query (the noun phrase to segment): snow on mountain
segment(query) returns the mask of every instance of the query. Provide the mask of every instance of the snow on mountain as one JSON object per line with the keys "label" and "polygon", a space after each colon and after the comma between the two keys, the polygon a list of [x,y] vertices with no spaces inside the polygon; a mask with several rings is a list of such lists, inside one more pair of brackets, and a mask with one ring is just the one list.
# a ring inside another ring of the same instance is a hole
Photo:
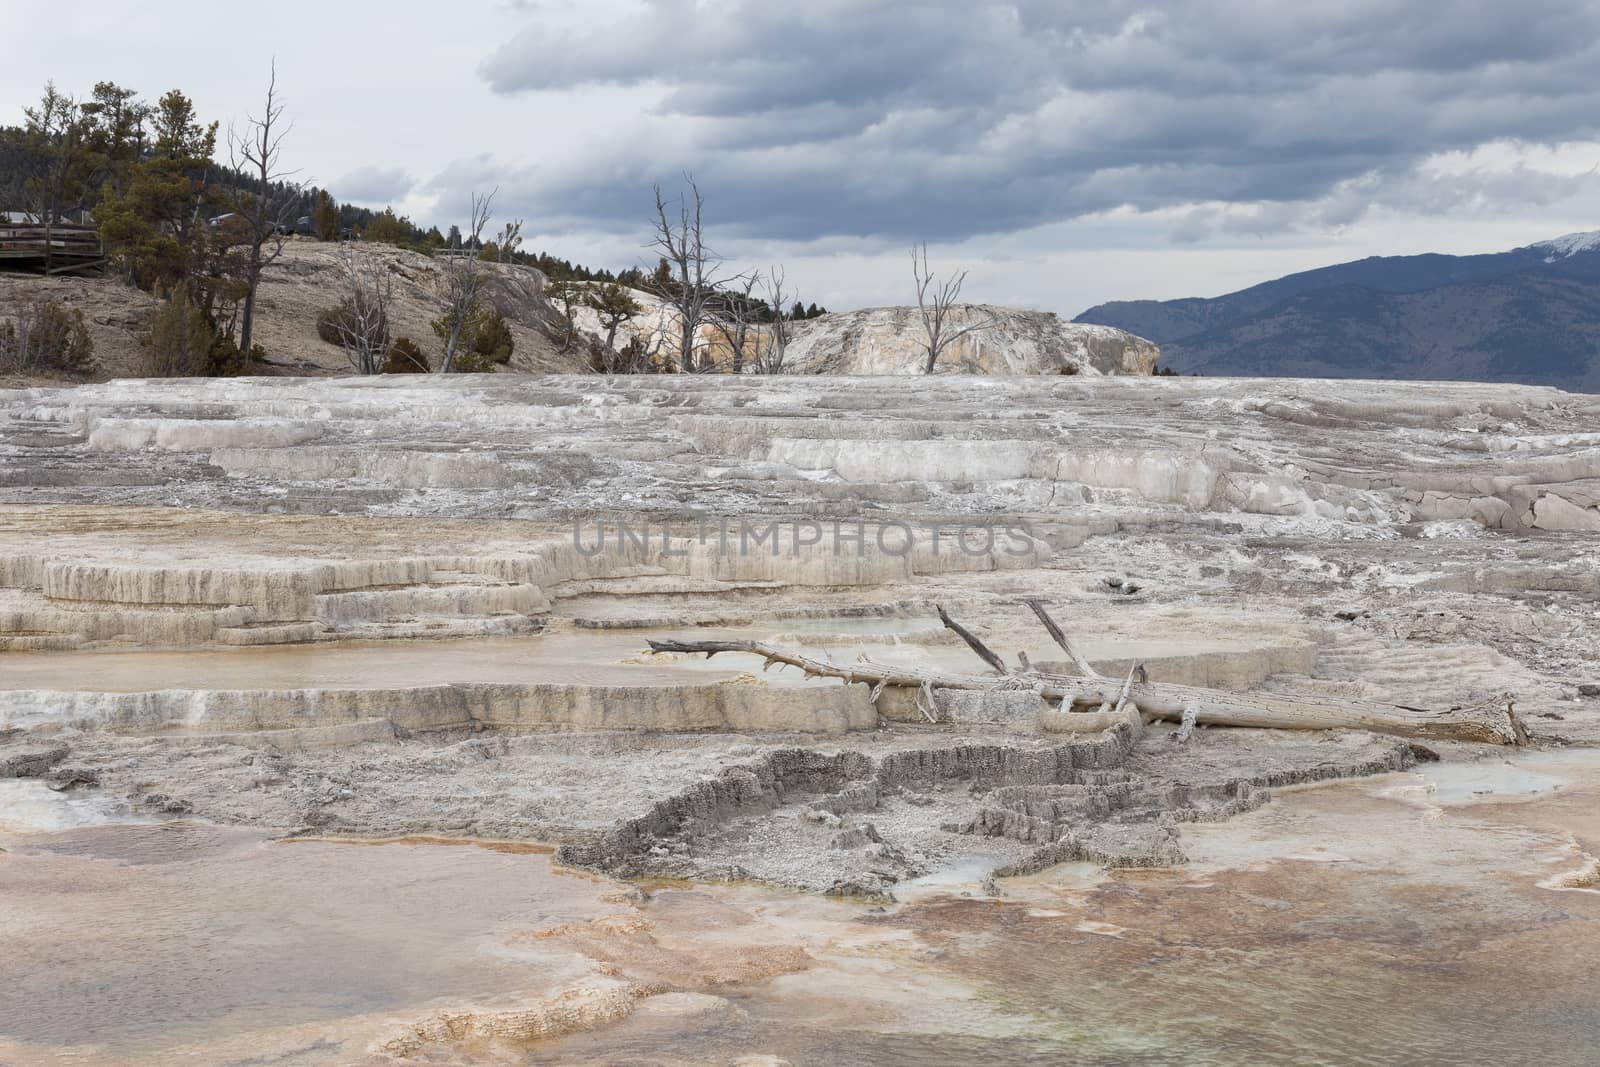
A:
{"label": "snow on mountain", "polygon": [[1600,230],[1567,234],[1548,241],[1538,242],[1529,246],[1529,249],[1548,252],[1544,262],[1554,262],[1581,253],[1600,249]]}

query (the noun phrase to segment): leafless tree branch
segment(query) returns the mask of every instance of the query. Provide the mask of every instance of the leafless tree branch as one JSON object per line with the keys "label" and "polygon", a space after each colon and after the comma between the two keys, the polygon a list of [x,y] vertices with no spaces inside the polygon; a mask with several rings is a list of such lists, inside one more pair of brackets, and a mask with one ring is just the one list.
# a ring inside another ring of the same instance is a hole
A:
{"label": "leafless tree branch", "polygon": [[764,290],[766,302],[773,310],[772,320],[768,329],[758,333],[751,364],[756,373],[778,374],[784,371],[790,337],[790,322],[785,316],[789,301],[798,299],[798,293],[786,289],[786,275],[781,267],[771,266],[766,273]]}
{"label": "leafless tree branch", "polygon": [[[477,256],[482,244],[482,235],[490,220],[493,200],[498,191],[497,187],[486,195],[472,194],[468,231],[462,236],[462,249],[447,252],[444,271],[444,312],[440,332],[445,344],[445,352],[439,368],[440,374],[451,371],[466,330],[478,311],[479,298],[485,277],[485,269]],[[520,233],[520,220],[515,227]]]}
{"label": "leafless tree branch", "polygon": [[933,374],[941,356],[949,345],[968,334],[989,328],[994,325],[993,317],[985,313],[978,321],[957,329],[949,329],[951,309],[957,305],[967,272],[959,271],[943,282],[938,282],[928,265],[926,242],[912,249],[912,263],[919,311],[926,335],[924,345],[926,352],[925,373]]}
{"label": "leafless tree branch", "polygon": [[357,254],[354,244],[346,244],[341,251],[341,263],[345,276],[346,292],[345,301],[334,321],[340,344],[355,373],[366,375],[380,373],[389,347],[388,312],[392,296],[392,281],[387,267],[378,257],[365,253]]}
{"label": "leafless tree branch", "polygon": [[718,290],[709,304],[711,324],[729,350],[730,370],[734,374],[742,373],[753,345],[759,345],[761,336],[757,306],[761,301],[753,295],[763,276],[758,270],[736,276]]}
{"label": "leafless tree branch", "polygon": [[714,369],[709,359],[702,363],[697,354],[703,345],[699,337],[700,328],[708,319],[708,306],[720,283],[718,275],[723,260],[705,244],[703,226],[703,196],[692,176],[686,174],[683,179],[687,187],[673,201],[665,197],[659,185],[655,187],[654,236],[650,245],[667,265],[667,278],[656,280],[652,285],[656,295],[674,307],[679,317],[679,367],[688,373]]}
{"label": "leafless tree branch", "polygon": [[[244,296],[240,324],[240,350],[248,356],[252,343],[256,297],[262,271],[280,256],[292,212],[298,200],[298,185],[288,183],[295,172],[280,169],[283,143],[294,127],[284,120],[285,109],[276,89],[276,65],[273,59],[261,117],[247,115],[243,128],[228,127],[229,169],[250,176],[251,189],[234,189],[230,197],[234,214],[243,219],[244,267]],[[286,188],[296,195],[282,195]]]}

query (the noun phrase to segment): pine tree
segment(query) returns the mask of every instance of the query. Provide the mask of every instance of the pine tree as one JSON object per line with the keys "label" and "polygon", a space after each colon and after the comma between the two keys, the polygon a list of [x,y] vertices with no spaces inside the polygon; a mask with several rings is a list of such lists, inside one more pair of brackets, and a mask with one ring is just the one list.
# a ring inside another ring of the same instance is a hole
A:
{"label": "pine tree", "polygon": [[598,289],[590,289],[585,302],[598,313],[601,325],[607,331],[604,342],[605,354],[608,358],[612,354],[616,333],[623,323],[643,313],[643,308],[633,299],[630,290],[615,282],[602,284]]}
{"label": "pine tree", "polygon": [[135,92],[108,81],[95,84],[91,97],[80,109],[88,121],[87,141],[96,173],[96,184],[103,186],[105,196],[121,195],[127,188],[133,166],[138,162],[143,150],[145,137],[144,125],[151,113],[150,106],[139,101]]}
{"label": "pine tree", "polygon": [[37,107],[25,108],[24,151],[34,162],[32,175],[23,184],[27,211],[46,228],[45,270],[48,274],[51,264],[51,231],[60,221],[64,213],[88,206],[94,155],[88,143],[93,123],[73,97],[59,92],[49,81]]}
{"label": "pine tree", "polygon": [[384,211],[373,217],[367,224],[363,232],[363,239],[370,242],[381,242],[403,247],[409,246],[412,242],[414,228],[408,218],[396,215],[391,207],[386,207]]}
{"label": "pine tree", "polygon": [[95,214],[106,249],[123,264],[129,282],[148,291],[169,293],[186,288],[197,304],[211,305],[198,298],[201,248],[209,236],[199,220],[208,192],[204,177],[213,164],[217,123],[203,127],[195,120],[193,104],[175,89],[162,96],[150,114],[152,154],[130,168],[125,189],[118,193],[110,188]]}
{"label": "pine tree", "polygon": [[323,241],[333,241],[338,239],[341,231],[338,207],[325,189],[319,191],[313,215],[313,223],[318,238]]}

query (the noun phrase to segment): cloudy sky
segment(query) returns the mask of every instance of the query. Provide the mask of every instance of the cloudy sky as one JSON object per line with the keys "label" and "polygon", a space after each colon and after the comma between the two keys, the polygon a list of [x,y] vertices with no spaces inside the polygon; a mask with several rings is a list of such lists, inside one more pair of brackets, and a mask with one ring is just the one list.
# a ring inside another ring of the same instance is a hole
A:
{"label": "cloudy sky", "polygon": [[1498,251],[1600,223],[1600,0],[1428,0],[1209,0],[1205,2],[920,0],[816,0],[790,5],[761,0],[389,0],[385,3],[278,1],[264,8],[158,0],[60,3],[6,0],[5,35],[30,42],[0,64],[0,104],[13,124],[47,78],[80,95],[104,78],[154,95],[181,87],[207,118],[241,118],[259,99],[273,55],[294,128],[286,147],[301,175],[347,200],[396,209],[444,228],[464,215],[470,192],[499,185],[498,215],[523,217],[529,244],[590,265],[625,266],[645,261],[652,183],[673,187],[687,171],[701,183],[717,247],[739,268],[783,264],[806,298],[836,309],[910,300],[909,244],[926,239],[934,266],[968,268],[967,297],[1074,314],[1101,300],[1215,295],[1295,270],[1376,254]]}

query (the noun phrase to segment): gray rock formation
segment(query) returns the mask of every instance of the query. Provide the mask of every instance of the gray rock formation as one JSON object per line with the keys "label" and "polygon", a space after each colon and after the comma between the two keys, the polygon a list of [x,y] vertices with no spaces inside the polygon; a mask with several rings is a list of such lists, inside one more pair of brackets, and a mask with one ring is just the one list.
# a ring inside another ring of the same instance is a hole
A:
{"label": "gray rock formation", "polygon": [[[937,370],[943,373],[979,373],[991,375],[1062,374],[1100,375],[1111,374],[1147,375],[1153,373],[1160,353],[1156,344],[1116,328],[1063,321],[1053,313],[987,305],[961,305],[952,309],[948,329],[958,331],[989,317],[994,324],[959,337],[944,350]],[[917,308],[905,306],[870,308],[832,314],[793,324],[797,336],[788,349],[789,366],[800,372],[864,375],[924,373],[926,333]]]}

